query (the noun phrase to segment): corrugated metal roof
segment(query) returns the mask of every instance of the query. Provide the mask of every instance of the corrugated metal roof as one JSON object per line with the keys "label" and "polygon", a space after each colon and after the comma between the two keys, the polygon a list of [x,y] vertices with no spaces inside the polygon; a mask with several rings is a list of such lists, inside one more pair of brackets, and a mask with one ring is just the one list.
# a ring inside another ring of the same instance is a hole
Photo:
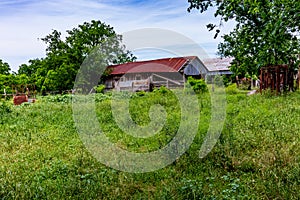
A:
{"label": "corrugated metal roof", "polygon": [[123,64],[109,66],[108,68],[112,68],[113,69],[111,73],[113,75],[129,73],[137,73],[148,72],[152,73],[165,72],[178,72],[186,63],[195,58],[197,57],[195,56],[190,56],[188,57],[165,58],[153,60],[143,61],[132,62]]}
{"label": "corrugated metal roof", "polygon": [[204,65],[208,68],[209,71],[229,71],[229,66],[231,65],[230,63],[232,62],[233,58],[210,58],[212,59],[207,59],[203,61]]}

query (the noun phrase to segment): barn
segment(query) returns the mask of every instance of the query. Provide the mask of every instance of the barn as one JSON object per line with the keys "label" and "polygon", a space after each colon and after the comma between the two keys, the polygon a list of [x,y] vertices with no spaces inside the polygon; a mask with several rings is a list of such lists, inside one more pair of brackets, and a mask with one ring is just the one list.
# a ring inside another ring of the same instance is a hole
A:
{"label": "barn", "polygon": [[[206,74],[212,73],[212,70],[205,65],[197,56],[189,56],[185,57],[165,58],[153,60],[131,62],[123,64],[115,65],[108,66],[106,70],[108,75],[103,78],[103,82],[107,89],[115,89],[119,91],[125,90],[136,91],[143,90],[145,91],[150,90],[154,87],[164,86],[168,88],[174,88],[183,87],[187,77],[191,76],[195,78],[205,78]],[[218,70],[212,69],[216,71]]]}

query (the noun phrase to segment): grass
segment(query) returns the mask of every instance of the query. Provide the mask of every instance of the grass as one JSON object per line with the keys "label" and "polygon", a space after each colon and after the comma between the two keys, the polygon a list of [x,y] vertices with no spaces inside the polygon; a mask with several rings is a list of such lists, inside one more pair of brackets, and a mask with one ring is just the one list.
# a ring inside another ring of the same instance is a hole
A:
{"label": "grass", "polygon": [[[210,103],[208,95],[201,95],[201,118],[198,133],[189,150],[172,164],[162,169],[152,172],[135,174],[118,171],[110,168],[100,163],[88,152],[78,136],[72,117],[72,105],[69,97],[58,97],[40,98],[37,103],[18,106],[13,106],[8,102],[0,102],[0,199],[7,199],[299,199],[300,181],[300,122],[300,93],[296,92],[283,96],[275,96],[259,95],[248,96],[240,93],[232,92],[227,98],[227,116],[223,131],[214,149],[203,159],[199,159],[199,150],[207,130],[210,117]],[[130,112],[133,119],[139,124],[146,125],[149,119],[148,111],[151,105],[158,103],[164,106],[168,115],[165,125],[159,134],[149,139],[136,139],[123,133],[114,121],[110,108],[110,97],[97,97],[97,115],[102,128],[107,134],[111,141],[116,142],[123,148],[131,151],[144,152],[156,150],[162,147],[170,141],[177,129],[180,116],[177,100],[170,93],[139,93],[130,99]]]}

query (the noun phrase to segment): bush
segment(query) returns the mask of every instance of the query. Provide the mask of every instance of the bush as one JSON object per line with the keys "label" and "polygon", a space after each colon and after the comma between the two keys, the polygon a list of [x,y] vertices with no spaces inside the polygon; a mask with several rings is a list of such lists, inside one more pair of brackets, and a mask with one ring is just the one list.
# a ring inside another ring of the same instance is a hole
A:
{"label": "bush", "polygon": [[238,90],[236,84],[232,84],[228,86],[225,90],[227,94],[237,94],[238,92]]}
{"label": "bush", "polygon": [[145,96],[146,94],[146,92],[144,91],[137,91],[135,94],[135,96]]}
{"label": "bush", "polygon": [[51,96],[53,95],[46,96],[42,96],[41,99],[42,101],[47,102],[54,102],[69,103],[72,101],[72,95],[68,94],[64,95],[57,95]]}
{"label": "bush", "polygon": [[196,93],[203,93],[208,91],[208,89],[207,85],[203,79],[195,79],[192,77],[188,77],[188,82],[192,88]]}
{"label": "bush", "polygon": [[101,102],[105,100],[111,99],[111,96],[105,95],[107,94],[99,93],[95,95],[95,101],[97,102]]}
{"label": "bush", "polygon": [[169,91],[169,89],[164,86],[162,86],[158,89],[154,89],[153,92],[157,92],[163,94],[167,94]]}
{"label": "bush", "polygon": [[97,94],[98,93],[104,93],[105,87],[105,85],[99,85],[94,88]]}

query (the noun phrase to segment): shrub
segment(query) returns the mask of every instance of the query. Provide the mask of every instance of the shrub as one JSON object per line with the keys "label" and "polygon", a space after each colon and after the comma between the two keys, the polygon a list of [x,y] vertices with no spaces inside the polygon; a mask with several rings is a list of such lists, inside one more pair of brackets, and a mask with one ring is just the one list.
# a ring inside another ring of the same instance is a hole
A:
{"label": "shrub", "polygon": [[146,92],[144,91],[138,91],[134,94],[137,96],[145,96],[146,94]]}
{"label": "shrub", "polygon": [[188,80],[188,82],[192,88],[196,93],[203,93],[208,91],[208,89],[207,85],[203,79],[194,79],[193,77],[189,77]]}
{"label": "shrub", "polygon": [[225,90],[227,94],[237,94],[238,92],[238,90],[236,84],[232,84],[228,86]]}
{"label": "shrub", "polygon": [[101,102],[105,100],[111,99],[111,96],[109,96],[105,94],[101,93],[97,93],[95,96],[95,101],[97,102]]}
{"label": "shrub", "polygon": [[157,92],[163,94],[167,94],[169,91],[169,89],[164,86],[162,86],[158,89],[154,89],[153,92]]}
{"label": "shrub", "polygon": [[105,85],[101,85],[103,84],[96,86],[95,89],[96,93],[104,93],[105,87]]}
{"label": "shrub", "polygon": [[43,96],[42,95],[41,100],[45,102],[50,102],[55,103],[53,102],[69,103],[72,101],[72,95],[68,94],[64,95],[56,95],[52,96],[52,95],[47,96]]}

